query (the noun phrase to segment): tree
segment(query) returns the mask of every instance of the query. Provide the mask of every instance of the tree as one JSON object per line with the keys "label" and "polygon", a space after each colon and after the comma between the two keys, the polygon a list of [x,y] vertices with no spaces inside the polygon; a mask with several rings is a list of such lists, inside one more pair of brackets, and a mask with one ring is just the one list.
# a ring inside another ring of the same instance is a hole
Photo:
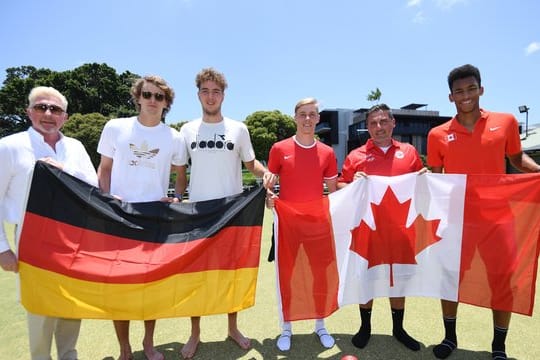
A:
{"label": "tree", "polygon": [[255,153],[257,159],[267,161],[271,146],[276,142],[294,135],[296,131],[296,126],[292,117],[288,115],[284,114],[277,110],[272,111],[257,111],[247,117],[245,123],[250,133]]}
{"label": "tree", "polygon": [[378,102],[380,99],[382,95],[382,94],[379,88],[377,87],[376,89],[371,91],[367,96],[367,100],[371,102],[375,102],[374,101]]}
{"label": "tree", "polygon": [[72,70],[60,72],[42,68],[38,69],[33,66],[25,66],[9,68],[6,71],[6,78],[0,91],[0,115],[23,115],[27,104],[27,96],[33,87],[41,85],[54,87],[66,96],[69,103],[68,112],[72,114],[79,113],[83,114],[98,113],[108,117],[117,117],[132,116],[137,113],[131,101],[130,89],[133,80],[139,76],[128,71],[118,75],[116,70],[105,64],[92,63],[83,65]]}
{"label": "tree", "polygon": [[187,122],[185,121],[184,121],[177,123],[173,124],[169,124],[170,127],[176,129],[174,130],[180,131],[181,127]]}
{"label": "tree", "polygon": [[11,115],[0,115],[0,138],[18,132],[26,130],[30,126],[30,121],[27,116]]}
{"label": "tree", "polygon": [[50,77],[51,71],[47,69],[38,69],[32,66],[21,66],[23,67],[11,68],[6,69],[6,78],[0,91],[0,115],[15,115],[24,116],[27,103],[27,97],[31,89],[36,86],[44,84],[42,80]]}
{"label": "tree", "polygon": [[57,75],[58,84],[54,87],[63,92],[70,102],[70,112],[86,114],[95,112],[112,117],[119,117],[136,115],[136,110],[131,103],[130,89],[133,80],[139,76],[128,72],[118,75],[114,69],[105,64],[91,63],[93,64],[85,64],[71,71],[63,73]]}
{"label": "tree", "polygon": [[108,120],[108,118],[99,113],[93,113],[89,114],[73,114],[64,125],[62,131],[67,136],[74,137],[83,143],[95,167],[99,166],[100,159],[100,155],[97,151],[97,147],[103,127]]}

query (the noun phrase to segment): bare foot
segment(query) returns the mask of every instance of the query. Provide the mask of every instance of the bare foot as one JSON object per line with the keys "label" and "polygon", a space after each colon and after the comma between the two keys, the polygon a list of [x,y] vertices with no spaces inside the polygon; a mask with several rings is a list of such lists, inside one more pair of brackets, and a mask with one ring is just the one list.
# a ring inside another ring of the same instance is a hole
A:
{"label": "bare foot", "polygon": [[184,346],[183,346],[181,350],[181,354],[184,359],[191,359],[195,354],[196,353],[199,342],[200,342],[199,335],[191,335],[189,339]]}
{"label": "bare foot", "polygon": [[126,346],[122,346],[120,350],[120,355],[118,359],[119,360],[133,360],[133,356],[131,351],[131,347],[128,345]]}
{"label": "bare foot", "polygon": [[245,337],[238,329],[236,329],[232,331],[229,331],[229,337],[236,342],[238,346],[244,350],[248,350],[251,346],[251,341],[250,339]]}
{"label": "bare foot", "polygon": [[147,360],[164,360],[164,355],[156,350],[153,346],[149,346],[147,347],[143,345],[144,347],[144,353]]}

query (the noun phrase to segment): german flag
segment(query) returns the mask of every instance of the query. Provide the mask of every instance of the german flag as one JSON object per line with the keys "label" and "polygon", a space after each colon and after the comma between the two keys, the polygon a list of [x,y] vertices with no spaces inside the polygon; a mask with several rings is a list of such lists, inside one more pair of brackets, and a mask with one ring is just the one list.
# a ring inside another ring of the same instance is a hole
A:
{"label": "german flag", "polygon": [[170,204],[161,202],[127,203],[103,194],[97,189],[43,162],[36,162],[19,242],[19,261],[21,284],[21,299],[25,308],[32,313],[56,317],[131,320],[194,316],[234,312],[253,306],[257,280],[265,194],[262,188],[222,199],[191,203]]}

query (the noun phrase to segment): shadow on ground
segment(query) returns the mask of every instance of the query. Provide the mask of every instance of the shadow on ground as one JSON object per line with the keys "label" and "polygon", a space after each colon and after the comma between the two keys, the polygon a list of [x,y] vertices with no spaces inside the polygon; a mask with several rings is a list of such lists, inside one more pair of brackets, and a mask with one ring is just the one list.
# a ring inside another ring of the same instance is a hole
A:
{"label": "shadow on ground", "polygon": [[[212,342],[201,342],[194,359],[198,360],[261,359],[299,360],[320,359],[339,360],[346,355],[354,355],[360,360],[434,359],[432,352],[434,344],[427,345],[421,343],[420,351],[414,352],[406,348],[389,335],[373,335],[368,345],[363,349],[357,349],[351,343],[352,334],[334,334],[336,345],[331,349],[323,349],[315,334],[293,334],[291,350],[287,352],[281,352],[275,346],[277,337],[264,339],[262,343],[252,338],[252,348],[247,351],[241,349],[230,339]],[[491,358],[491,353],[487,351],[476,352],[468,350],[456,349],[450,359],[462,359],[485,360]],[[176,342],[156,346],[157,350],[164,354],[166,360],[181,359],[180,350],[184,344]],[[142,351],[138,351],[133,354],[135,360],[147,360]],[[116,360],[111,356],[103,358],[103,360]]]}

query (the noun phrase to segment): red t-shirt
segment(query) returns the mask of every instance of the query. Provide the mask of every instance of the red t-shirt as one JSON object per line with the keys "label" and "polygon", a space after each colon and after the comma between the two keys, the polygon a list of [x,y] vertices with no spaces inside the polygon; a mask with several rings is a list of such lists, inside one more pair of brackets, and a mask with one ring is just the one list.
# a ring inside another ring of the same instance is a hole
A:
{"label": "red t-shirt", "polygon": [[513,115],[505,113],[498,113],[481,110],[481,116],[475,125],[472,132],[460,124],[455,117],[449,121],[432,129],[428,135],[428,142],[427,161],[430,166],[443,167],[445,173],[474,174],[506,174],[505,156],[514,155],[522,151],[517,121]]}
{"label": "red t-shirt", "polygon": [[402,143],[392,139],[392,143],[386,153],[381,148],[374,144],[373,139],[368,139],[366,144],[351,151],[347,156],[344,162],[341,175],[338,181],[348,183],[352,182],[355,173],[361,171],[369,175],[392,176],[400,175],[412,172],[418,171],[423,168],[423,164],[415,148],[411,145],[407,143]]}
{"label": "red t-shirt", "polygon": [[323,196],[323,183],[325,179],[331,179],[337,177],[337,162],[334,152],[332,148],[318,141],[311,146],[307,147],[301,145],[296,142],[294,136],[276,143],[272,146],[269,156],[268,169],[273,173],[279,175],[280,181],[280,198],[287,201],[304,202],[319,199]]}

